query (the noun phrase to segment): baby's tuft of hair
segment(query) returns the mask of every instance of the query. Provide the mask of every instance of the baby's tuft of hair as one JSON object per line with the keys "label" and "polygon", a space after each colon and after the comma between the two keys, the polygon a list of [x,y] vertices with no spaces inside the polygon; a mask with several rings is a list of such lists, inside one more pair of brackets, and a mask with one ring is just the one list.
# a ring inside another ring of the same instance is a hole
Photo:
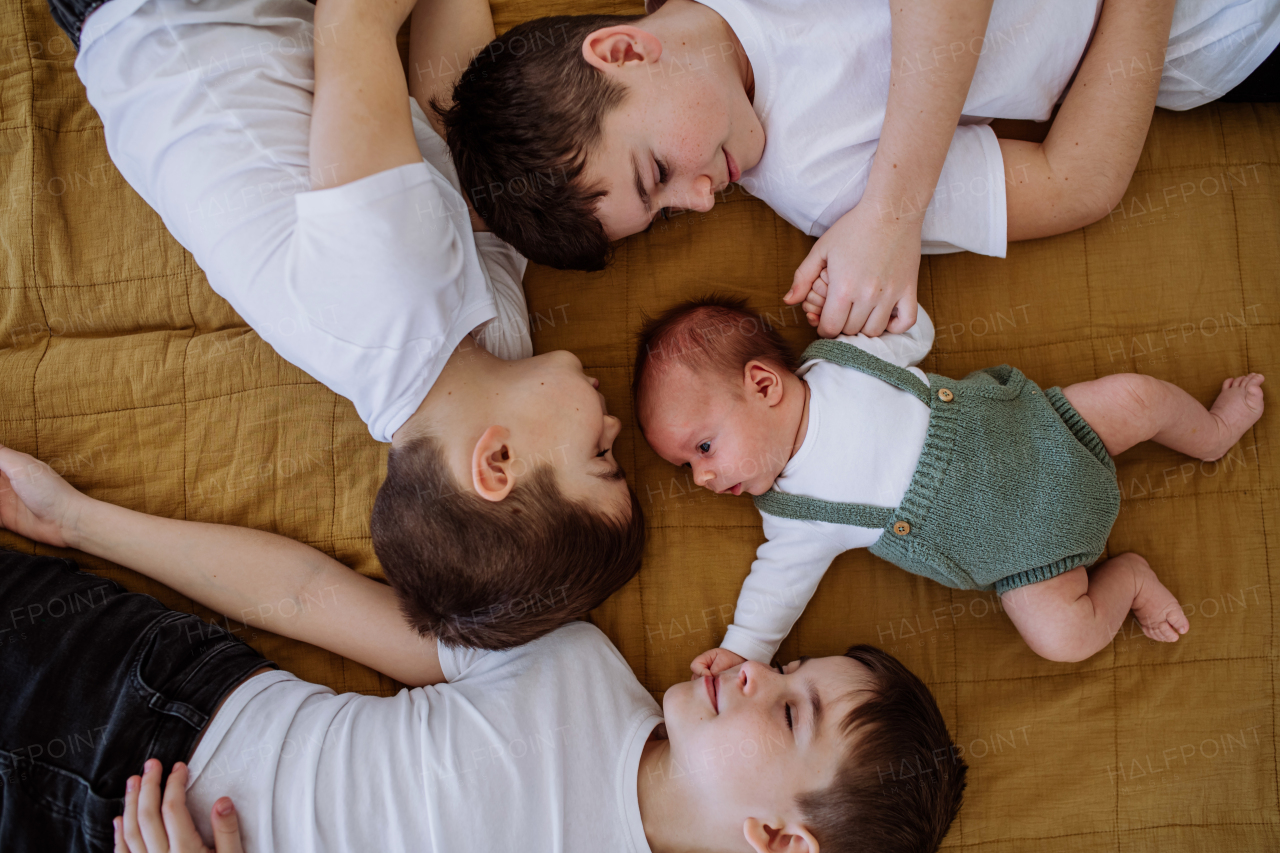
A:
{"label": "baby's tuft of hair", "polygon": [[371,519],[372,544],[407,620],[423,635],[432,635],[444,645],[500,650],[530,642],[564,624],[582,618],[630,580],[640,569],[646,534],[642,509],[633,490],[627,518],[609,516],[564,496],[549,464],[524,477],[502,501],[492,502],[461,488],[448,468],[441,446],[431,437],[418,437],[390,450],[386,478],[378,492]]}
{"label": "baby's tuft of hair", "polygon": [[869,669],[874,687],[847,714],[840,728],[847,744],[844,759],[834,782],[825,789],[804,794],[797,799],[805,823],[825,853],[931,853],[938,850],[962,804],[968,768],[928,687],[893,656],[870,645],[855,645],[845,654]]}
{"label": "baby's tuft of hair", "polygon": [[772,324],[749,310],[745,299],[717,293],[712,293],[677,305],[655,318],[645,320],[638,337],[632,387],[637,412],[641,411],[642,399],[673,366],[680,365],[700,373],[708,373],[729,380],[740,377],[747,364],[754,360],[793,372],[800,367],[795,353]]}

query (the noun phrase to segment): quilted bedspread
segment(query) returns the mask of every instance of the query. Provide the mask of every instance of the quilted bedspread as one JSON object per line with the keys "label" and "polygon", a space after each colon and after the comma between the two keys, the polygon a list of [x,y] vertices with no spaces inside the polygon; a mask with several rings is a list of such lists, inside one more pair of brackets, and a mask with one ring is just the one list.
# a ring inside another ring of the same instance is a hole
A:
{"label": "quilted bedspread", "polygon": [[[948,590],[857,552],[838,559],[784,646],[782,657],[839,653],[854,642],[876,643],[900,657],[932,687],[972,768],[968,800],[945,846],[981,850],[1280,850],[1280,783],[1277,772],[1277,597],[1280,581],[1280,378],[1280,106],[1213,105],[1183,114],[1158,112],[1135,176],[1120,205],[1098,224],[1057,238],[1011,245],[1006,260],[964,254],[924,258],[918,291],[939,332],[925,369],[953,376],[1001,362],[1016,365],[1043,387],[1132,370],[1168,379],[1209,403],[1225,375],[1270,372],[1267,415],[1219,462],[1202,464],[1155,445],[1141,446],[1118,459],[1123,505],[1108,550],[1142,552],[1186,607],[1192,630],[1175,645],[1153,644],[1130,619],[1109,648],[1077,666],[1044,662],[1022,643],[993,594]],[[99,122],[72,68],[74,52],[38,0],[0,1],[0,441],[36,455],[93,496],[153,514],[265,528],[310,543],[369,576],[381,573],[370,546],[368,516],[385,469],[386,447],[372,440],[351,405],[278,357],[207,285],[204,275],[111,166]],[[742,292],[799,347],[814,337],[800,313],[780,300],[812,242],[738,188],[707,214],[682,214],[622,243],[610,271],[584,275],[531,266],[525,280],[537,350],[571,349],[601,381],[611,409],[629,423],[630,340],[643,315],[711,290]],[[641,574],[593,615],[655,695],[688,675],[688,660],[719,641],[762,533],[751,501],[698,491],[686,472],[660,460],[629,425],[615,446],[648,517],[650,542]],[[71,554],[87,567],[235,630],[288,670],[336,689],[388,695],[398,684],[335,655],[224,620],[156,583],[83,554]],[[628,4],[497,0],[493,11],[500,31],[534,15],[568,11],[639,11]],[[0,531],[5,548],[51,550]]]}

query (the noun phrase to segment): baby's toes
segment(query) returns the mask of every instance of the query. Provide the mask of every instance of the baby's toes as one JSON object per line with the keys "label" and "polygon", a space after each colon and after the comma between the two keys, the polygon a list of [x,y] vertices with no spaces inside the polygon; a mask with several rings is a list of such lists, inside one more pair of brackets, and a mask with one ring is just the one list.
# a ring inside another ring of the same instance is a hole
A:
{"label": "baby's toes", "polygon": [[1167,622],[1178,635],[1187,633],[1189,629],[1189,621],[1184,611],[1179,606],[1177,609],[1171,610],[1167,617]]}
{"label": "baby's toes", "polygon": [[1142,625],[1144,633],[1150,639],[1161,642],[1173,642],[1177,640],[1178,634],[1170,625],[1168,621],[1162,621],[1148,625]]}

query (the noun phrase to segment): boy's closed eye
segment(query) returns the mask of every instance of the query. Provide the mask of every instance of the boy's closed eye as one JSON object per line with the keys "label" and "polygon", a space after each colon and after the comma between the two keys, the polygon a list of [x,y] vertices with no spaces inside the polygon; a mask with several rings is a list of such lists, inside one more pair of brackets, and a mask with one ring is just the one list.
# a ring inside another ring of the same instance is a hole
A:
{"label": "boy's closed eye", "polygon": [[[793,721],[790,704],[785,704],[785,716],[788,728],[790,730],[794,731]],[[785,674],[784,667],[778,663],[774,663],[773,665],[780,674]]]}
{"label": "boy's closed eye", "polygon": [[[669,179],[669,170],[664,162],[655,157],[654,161],[658,170],[657,185],[665,185]],[[665,221],[670,219],[670,207],[662,207],[656,215]]]}

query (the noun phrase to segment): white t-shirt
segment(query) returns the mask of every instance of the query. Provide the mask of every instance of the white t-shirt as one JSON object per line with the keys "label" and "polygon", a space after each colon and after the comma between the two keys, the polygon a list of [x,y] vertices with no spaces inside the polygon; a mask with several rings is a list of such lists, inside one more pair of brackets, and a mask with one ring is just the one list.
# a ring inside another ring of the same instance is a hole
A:
{"label": "white t-shirt", "polygon": [[596,627],[575,622],[524,646],[503,652],[440,648],[447,684],[404,690],[389,698],[335,693],[278,671],[256,676],[234,691],[209,726],[192,760],[188,802],[198,825],[208,838],[211,805],[224,794],[235,801],[248,853],[349,853],[353,851],[448,853],[463,851],[543,851],[648,853],[636,792],[642,748],[661,719],[658,705],[636,679],[624,658]]}
{"label": "white t-shirt", "polygon": [[[506,359],[532,355],[522,278],[526,260],[491,233],[473,233],[448,150],[413,103],[414,128],[424,160],[333,188],[310,192],[309,140],[315,39],[338,35],[313,32],[313,6],[303,0],[109,0],[86,20],[76,67],[103,122],[108,150],[125,179],[159,213],[173,236],[192,253],[214,289],[283,357],[354,403],[375,438],[385,442],[419,406],[458,343],[480,326],[485,347]],[[328,164],[315,164],[321,183]]]}
{"label": "white t-shirt", "polygon": [[[726,20],[741,41],[752,64],[755,80],[754,108],[766,132],[763,160],[742,175],[740,184],[805,233],[819,237],[859,202],[865,189],[884,119],[891,69],[891,20],[889,3],[840,0],[700,0]],[[933,198],[903,202],[898,211],[927,207],[922,232],[922,250],[925,254],[963,250],[1003,257],[1008,246],[1004,163],[994,132],[984,123],[993,118],[1047,120],[1078,67],[1090,39],[1103,0],[995,0],[984,38],[937,48],[939,52],[902,61],[903,73],[925,73],[952,60],[952,51],[974,50],[981,56]],[[1280,0],[1181,0],[1177,3],[1158,106],[1186,110],[1220,97],[1244,79],[1280,44]]]}
{"label": "white t-shirt", "polygon": [[[835,363],[811,359],[796,372],[808,383],[810,395],[808,420],[804,440],[771,488],[777,491],[833,501],[891,507],[900,505],[909,487],[925,443],[930,411],[918,398],[879,379]],[[874,545],[883,530],[823,522],[786,519],[762,513],[766,542],[761,545],[739,595],[733,618],[721,646],[746,658],[768,663],[799,617],[834,558],[844,551]],[[916,325],[906,333],[870,338],[861,334],[838,338],[893,364],[905,367],[928,385],[927,375],[915,366],[930,351],[936,331],[927,313],[920,309]]]}

